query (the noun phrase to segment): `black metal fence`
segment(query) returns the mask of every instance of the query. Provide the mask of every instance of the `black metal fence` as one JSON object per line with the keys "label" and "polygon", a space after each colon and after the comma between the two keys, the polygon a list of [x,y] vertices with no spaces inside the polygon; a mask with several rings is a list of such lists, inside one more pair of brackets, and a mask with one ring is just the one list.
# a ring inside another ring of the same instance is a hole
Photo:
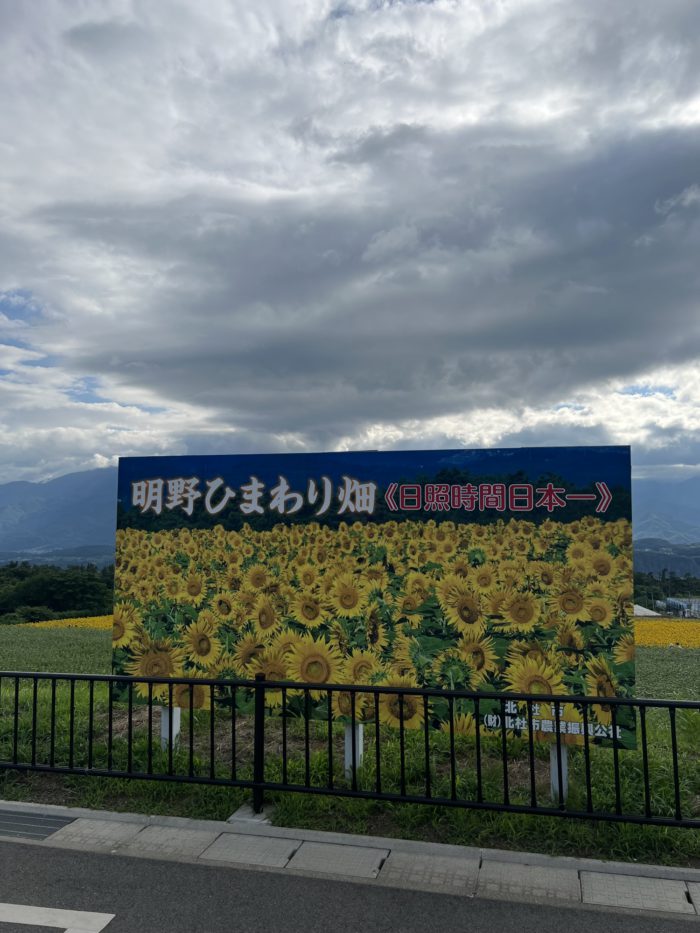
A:
{"label": "black metal fence", "polygon": [[[0,769],[220,785],[251,789],[255,810],[262,808],[264,791],[289,791],[497,811],[694,828],[700,828],[700,702],[568,696],[507,695],[388,686],[308,685],[285,682],[134,678],[122,676],[0,672]],[[636,712],[637,749],[623,749],[616,740],[600,743],[595,725],[604,709],[612,737],[623,706]],[[552,718],[549,742],[542,741],[540,708],[547,703]],[[483,709],[500,709],[487,729]],[[364,743],[358,743],[356,726],[364,729]],[[554,769],[554,800],[549,788]],[[174,737],[182,714],[181,734]]]}

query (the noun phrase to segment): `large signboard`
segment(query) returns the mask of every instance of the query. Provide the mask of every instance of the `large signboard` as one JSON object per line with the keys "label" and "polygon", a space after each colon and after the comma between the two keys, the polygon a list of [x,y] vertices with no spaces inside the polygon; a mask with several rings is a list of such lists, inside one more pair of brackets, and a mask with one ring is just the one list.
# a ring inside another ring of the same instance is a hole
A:
{"label": "large signboard", "polygon": [[[113,668],[130,675],[251,678],[261,671],[269,679],[319,683],[381,684],[481,691],[632,696],[634,683],[629,448],[625,447],[553,448],[140,458],[120,459]],[[569,703],[558,711],[534,702],[536,737],[551,735],[557,722],[565,742],[580,743],[584,730],[582,711]],[[515,736],[527,728],[519,703],[480,705],[484,729],[506,728]],[[613,739],[612,709],[602,701],[588,718],[587,729],[595,742]],[[619,708],[615,736],[622,746],[634,746],[633,712]],[[475,725],[467,705],[456,720],[457,731],[470,732]],[[409,704],[408,727],[422,725],[423,704]],[[382,702],[381,717],[391,724],[396,704]],[[326,716],[325,693],[312,694]],[[334,715],[347,716],[340,694]],[[431,711],[440,726],[440,702]],[[282,700],[271,691],[268,700],[273,706]],[[371,713],[359,703],[357,717]]]}

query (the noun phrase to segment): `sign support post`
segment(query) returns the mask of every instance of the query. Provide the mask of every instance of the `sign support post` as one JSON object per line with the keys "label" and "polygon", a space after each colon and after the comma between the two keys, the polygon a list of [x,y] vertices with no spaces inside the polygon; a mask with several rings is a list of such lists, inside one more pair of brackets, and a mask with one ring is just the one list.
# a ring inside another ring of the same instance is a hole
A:
{"label": "sign support post", "polygon": [[[562,744],[559,748],[554,743],[550,745],[550,788],[552,801],[558,804],[562,805],[566,802],[568,795],[568,750],[567,746]],[[560,772],[561,774],[561,795],[560,792]]]}
{"label": "sign support post", "polygon": [[160,706],[160,736],[161,748],[164,752],[171,744],[175,745],[179,737],[181,726],[181,711],[180,707],[168,707]]}
{"label": "sign support post", "polygon": [[346,723],[344,734],[344,771],[346,778],[353,782],[353,789],[356,789],[357,777],[357,770],[361,767],[364,753],[364,724],[360,723]]}

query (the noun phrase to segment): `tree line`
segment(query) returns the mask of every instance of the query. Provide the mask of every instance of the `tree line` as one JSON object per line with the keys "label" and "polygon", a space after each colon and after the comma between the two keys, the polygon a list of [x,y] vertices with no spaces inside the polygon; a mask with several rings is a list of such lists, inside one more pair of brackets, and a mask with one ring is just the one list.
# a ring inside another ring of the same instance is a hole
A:
{"label": "tree line", "polygon": [[99,568],[92,564],[64,568],[51,565],[37,566],[24,562],[12,562],[0,567],[0,624],[12,624],[78,616],[98,616],[112,613],[113,604],[114,566]]}
{"label": "tree line", "polygon": [[[51,565],[38,566],[23,562],[13,562],[0,567],[0,624],[12,624],[62,618],[111,614],[113,606],[114,566],[99,567],[92,564],[64,568]],[[664,571],[658,576],[648,573],[634,573],[634,602],[653,608],[654,601],[670,597],[696,597],[700,595],[700,579],[688,574],[681,576]]]}

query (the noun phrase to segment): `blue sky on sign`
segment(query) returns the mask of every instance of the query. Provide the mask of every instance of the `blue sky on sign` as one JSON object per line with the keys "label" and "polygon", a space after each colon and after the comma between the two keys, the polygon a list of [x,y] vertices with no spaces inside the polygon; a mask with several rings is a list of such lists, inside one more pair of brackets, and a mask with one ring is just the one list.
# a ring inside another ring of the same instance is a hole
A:
{"label": "blue sky on sign", "polygon": [[328,450],[631,444],[635,475],[681,478],[700,471],[700,271],[700,6],[693,0],[642,4],[631,21],[627,6],[599,0],[433,0],[278,0],[153,4],[127,0],[80,3],[0,5],[0,102],[4,131],[0,151],[0,480],[37,479],[116,462],[118,456],[292,452]]}

